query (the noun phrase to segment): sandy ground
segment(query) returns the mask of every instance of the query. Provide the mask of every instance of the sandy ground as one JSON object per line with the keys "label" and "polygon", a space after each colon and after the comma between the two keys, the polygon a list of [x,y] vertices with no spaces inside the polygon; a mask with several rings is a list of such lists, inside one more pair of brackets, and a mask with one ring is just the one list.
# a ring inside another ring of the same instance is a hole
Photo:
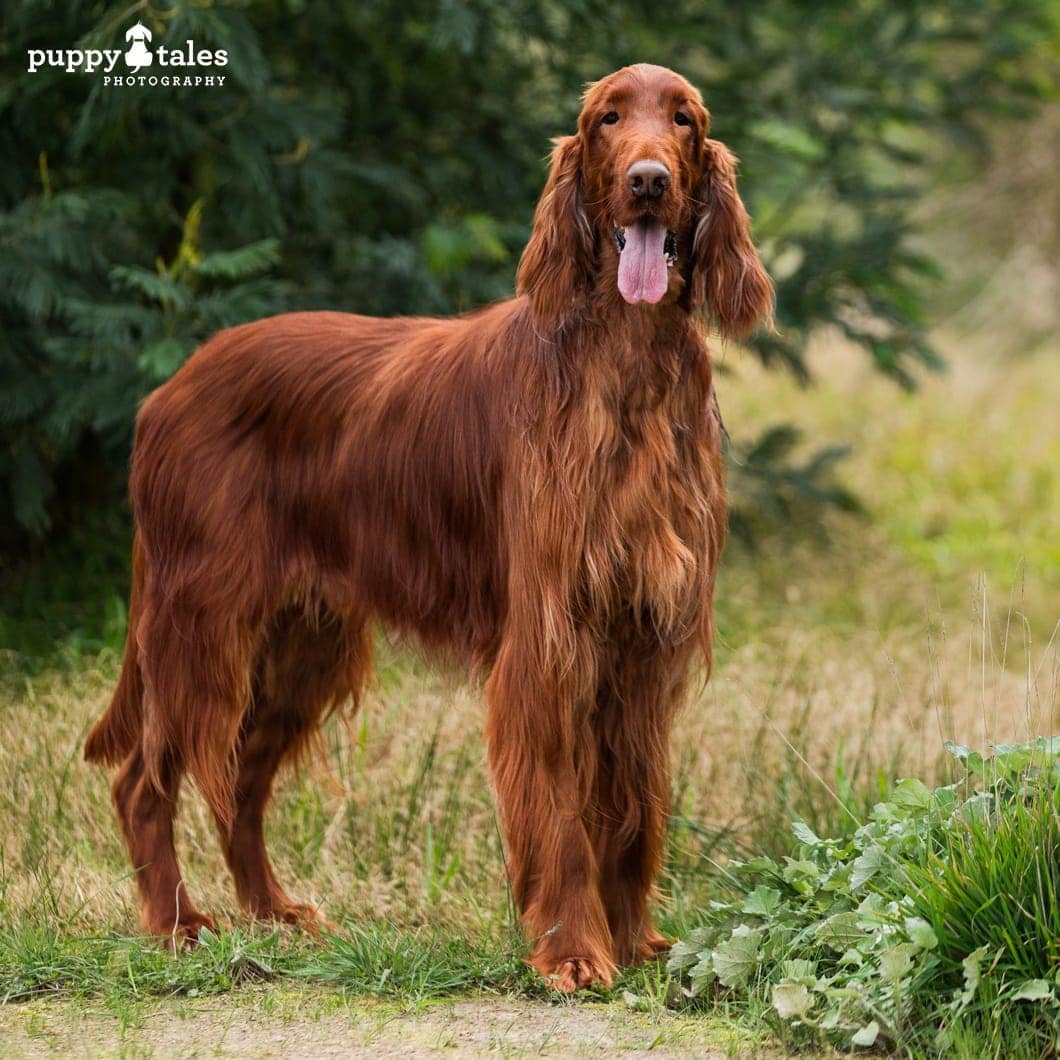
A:
{"label": "sandy ground", "polygon": [[780,1056],[773,1051],[756,1051],[725,1028],[702,1017],[676,1015],[666,1011],[638,1014],[619,1003],[558,1002],[553,1004],[500,997],[477,997],[405,1010],[383,1003],[308,993],[281,994],[274,991],[251,999],[228,996],[154,1003],[136,1010],[116,1012],[81,1002],[38,1000],[27,1004],[0,1006],[0,1057],[256,1057],[411,1057],[444,1053],[448,1057],[481,1056],[642,1056],[697,1057],[713,1060],[735,1056]]}

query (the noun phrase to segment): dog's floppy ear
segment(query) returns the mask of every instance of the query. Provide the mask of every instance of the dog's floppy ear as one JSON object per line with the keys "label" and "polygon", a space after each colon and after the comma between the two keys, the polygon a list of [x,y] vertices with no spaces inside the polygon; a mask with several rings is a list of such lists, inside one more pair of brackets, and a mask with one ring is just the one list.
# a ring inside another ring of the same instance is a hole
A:
{"label": "dog's floppy ear", "polygon": [[724,334],[734,338],[744,337],[773,312],[773,284],[762,266],[751,238],[749,217],[737,190],[735,176],[737,160],[730,150],[718,140],[705,139],[703,147],[703,176],[698,196],[704,209],[694,234],[691,302],[693,309],[704,310]]}
{"label": "dog's floppy ear", "polygon": [[536,323],[540,328],[552,330],[562,327],[574,309],[583,302],[590,286],[594,249],[594,237],[583,206],[582,177],[582,142],[577,135],[554,140],[549,176],[534,215],[531,237],[520,262],[517,280],[517,292],[528,296]]}

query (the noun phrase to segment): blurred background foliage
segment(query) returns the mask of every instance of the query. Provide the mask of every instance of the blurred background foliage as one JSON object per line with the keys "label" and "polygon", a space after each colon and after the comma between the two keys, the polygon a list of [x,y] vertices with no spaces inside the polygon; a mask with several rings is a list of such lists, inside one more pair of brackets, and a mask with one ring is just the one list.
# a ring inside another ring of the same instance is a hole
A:
{"label": "blurred background foliage", "polygon": [[[549,138],[573,129],[582,84],[630,61],[653,61],[677,68],[700,87],[714,116],[714,133],[742,157],[742,185],[767,265],[777,281],[777,329],[755,337],[750,348],[764,363],[808,379],[804,345],[815,328],[837,328],[902,387],[940,361],[928,338],[928,296],[943,264],[916,235],[924,198],[939,181],[975,175],[1001,123],[1010,127],[1056,94],[1060,12],[1054,0],[868,0],[710,4],[683,0],[661,7],[642,0],[360,0],[355,5],[273,2],[110,5],[15,0],[5,7],[0,110],[0,588],[8,596],[42,560],[72,579],[124,577],[129,515],[122,499],[135,408],[207,335],[221,327],[288,309],[323,307],[378,314],[463,311],[508,294],[543,178]],[[26,69],[27,48],[118,47],[135,19],[151,27],[156,41],[229,50],[223,88],[104,88],[101,76]],[[831,476],[836,449],[801,457],[795,427],[772,427],[757,438],[733,428],[732,454],[739,529],[819,503],[856,504]],[[55,587],[54,600],[71,601],[88,594],[73,584]]]}

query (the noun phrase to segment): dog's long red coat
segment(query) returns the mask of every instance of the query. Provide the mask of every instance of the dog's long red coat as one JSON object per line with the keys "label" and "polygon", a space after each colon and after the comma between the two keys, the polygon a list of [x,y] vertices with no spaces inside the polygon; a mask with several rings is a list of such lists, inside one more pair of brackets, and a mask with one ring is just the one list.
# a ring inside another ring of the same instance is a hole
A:
{"label": "dog's long red coat", "polygon": [[[376,620],[463,659],[486,677],[489,756],[516,900],[533,943],[532,964],[565,990],[609,979],[615,966],[648,956],[667,945],[650,922],[647,904],[661,857],[668,806],[668,734],[695,652],[710,656],[714,576],[726,529],[722,463],[708,352],[697,316],[706,311],[728,332],[743,333],[770,309],[771,288],[754,251],[727,149],[707,137],[708,116],[692,86],[660,67],[629,67],[589,91],[577,135],[558,142],[514,299],[453,319],[378,319],[335,313],[290,313],[217,334],[143,404],[130,479],[135,522],[134,577],[125,665],[111,706],[88,738],[86,757],[121,765],[113,794],[139,884],[147,929],[183,942],[210,921],[185,896],[171,838],[176,795],[183,772],[193,775],[217,819],[240,899],[256,915],[311,921],[313,909],[293,903],[276,883],[265,851],[261,822],[277,766],[304,745],[328,710],[358,695],[369,666],[369,630]],[[675,178],[655,211],[674,233],[679,258],[660,306],[627,305],[616,291],[617,252],[611,226],[634,222],[638,206],[621,180],[631,160],[661,158]]]}

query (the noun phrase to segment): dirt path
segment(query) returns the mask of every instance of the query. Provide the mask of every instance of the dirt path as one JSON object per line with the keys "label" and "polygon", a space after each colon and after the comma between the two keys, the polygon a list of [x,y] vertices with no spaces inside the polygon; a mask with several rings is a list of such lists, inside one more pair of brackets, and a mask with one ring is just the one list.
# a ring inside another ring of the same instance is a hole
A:
{"label": "dirt path", "polygon": [[559,1002],[552,1004],[500,997],[480,997],[402,1010],[394,1005],[309,992],[272,991],[255,996],[182,999],[119,1012],[76,1002],[38,1000],[28,1004],[0,1006],[0,1057],[13,1057],[277,1057],[412,1057],[444,1052],[447,1057],[480,1056],[613,1056],[692,1056],[714,1060],[750,1053],[746,1043],[705,1018],[674,1015],[668,1012],[635,1013],[619,1003]]}

